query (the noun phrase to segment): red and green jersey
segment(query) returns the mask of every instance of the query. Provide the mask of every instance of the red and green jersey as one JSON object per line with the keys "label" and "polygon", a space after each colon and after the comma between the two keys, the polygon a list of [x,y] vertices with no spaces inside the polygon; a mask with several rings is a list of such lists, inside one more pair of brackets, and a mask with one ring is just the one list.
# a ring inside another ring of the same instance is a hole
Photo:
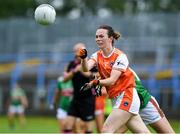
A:
{"label": "red and green jersey", "polygon": [[136,89],[141,102],[140,108],[142,109],[142,108],[146,107],[147,103],[148,103],[151,97],[151,96],[147,89],[142,85],[141,81],[135,72],[131,69],[134,75],[135,83],[135,87]]}
{"label": "red and green jersey", "polygon": [[57,85],[59,92],[60,90],[61,94],[59,101],[59,107],[67,111],[69,107],[72,97],[73,89],[72,81],[70,80],[66,81],[68,82],[63,82],[60,80],[59,79]]}

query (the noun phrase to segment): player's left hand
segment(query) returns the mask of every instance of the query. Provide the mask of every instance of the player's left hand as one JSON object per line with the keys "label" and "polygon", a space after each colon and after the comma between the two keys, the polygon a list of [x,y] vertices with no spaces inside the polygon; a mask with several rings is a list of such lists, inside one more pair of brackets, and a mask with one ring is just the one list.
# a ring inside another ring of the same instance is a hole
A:
{"label": "player's left hand", "polygon": [[88,83],[86,83],[81,87],[80,92],[84,92],[83,91],[91,89],[92,87],[96,87],[99,83],[99,80],[95,79],[93,80]]}

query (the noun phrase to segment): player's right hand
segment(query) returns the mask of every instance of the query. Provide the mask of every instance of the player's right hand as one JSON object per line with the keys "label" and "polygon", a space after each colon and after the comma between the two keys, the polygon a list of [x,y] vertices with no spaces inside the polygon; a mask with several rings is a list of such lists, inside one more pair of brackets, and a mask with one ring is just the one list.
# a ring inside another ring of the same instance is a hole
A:
{"label": "player's right hand", "polygon": [[85,59],[87,56],[87,50],[84,48],[80,48],[77,53],[77,57],[78,55],[81,59]]}
{"label": "player's right hand", "polygon": [[[97,96],[101,96],[102,94],[102,90],[101,92],[102,86],[97,84],[100,83],[96,81],[100,81],[98,80],[94,80],[89,83],[86,83],[81,87],[80,92],[81,92],[91,89],[93,95]],[[91,83],[93,82],[96,83],[96,84]]]}
{"label": "player's right hand", "polygon": [[94,79],[88,83],[86,83],[81,87],[80,92],[82,92],[86,90],[90,89],[97,86],[99,84],[99,80],[95,79]]}
{"label": "player's right hand", "polygon": [[95,86],[93,86],[92,90],[91,90],[93,95],[97,96],[97,97],[102,95],[102,90],[101,92],[102,86],[98,85]]}

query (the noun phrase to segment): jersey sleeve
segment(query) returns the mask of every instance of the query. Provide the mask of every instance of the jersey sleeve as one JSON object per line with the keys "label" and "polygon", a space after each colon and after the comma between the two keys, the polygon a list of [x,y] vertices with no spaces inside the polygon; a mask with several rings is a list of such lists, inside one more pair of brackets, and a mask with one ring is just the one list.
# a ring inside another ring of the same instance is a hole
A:
{"label": "jersey sleeve", "polygon": [[97,62],[97,52],[96,52],[91,55],[89,60],[91,60],[95,61],[96,64]]}
{"label": "jersey sleeve", "polygon": [[119,70],[123,72],[125,72],[129,64],[129,62],[127,56],[124,54],[122,54],[118,56],[113,66],[113,69]]}

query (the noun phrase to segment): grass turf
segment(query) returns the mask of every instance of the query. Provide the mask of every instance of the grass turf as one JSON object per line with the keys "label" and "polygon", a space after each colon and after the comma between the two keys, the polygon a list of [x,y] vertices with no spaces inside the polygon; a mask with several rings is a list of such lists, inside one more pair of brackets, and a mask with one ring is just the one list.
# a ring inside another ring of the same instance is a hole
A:
{"label": "grass turf", "polygon": [[[39,116],[27,116],[27,122],[26,126],[22,127],[20,126],[17,118],[16,117],[15,123],[15,127],[14,129],[10,129],[9,125],[8,127],[8,122],[7,117],[3,116],[0,116],[0,133],[32,133],[58,133],[59,131],[57,121],[55,117]],[[170,122],[176,133],[180,133],[180,120],[170,120]],[[151,128],[151,132],[155,132],[152,130]],[[129,131],[128,132],[129,134]]]}
{"label": "grass turf", "polygon": [[25,126],[23,127],[21,127],[17,118],[16,118],[15,122],[15,126],[14,129],[12,129],[9,127],[7,118],[3,116],[3,118],[1,115],[0,120],[1,123],[0,128],[0,133],[58,133],[58,126],[57,121],[55,117],[54,118],[52,117],[48,117],[44,116],[46,117],[34,116],[28,116],[26,120],[27,120],[27,122]]}

